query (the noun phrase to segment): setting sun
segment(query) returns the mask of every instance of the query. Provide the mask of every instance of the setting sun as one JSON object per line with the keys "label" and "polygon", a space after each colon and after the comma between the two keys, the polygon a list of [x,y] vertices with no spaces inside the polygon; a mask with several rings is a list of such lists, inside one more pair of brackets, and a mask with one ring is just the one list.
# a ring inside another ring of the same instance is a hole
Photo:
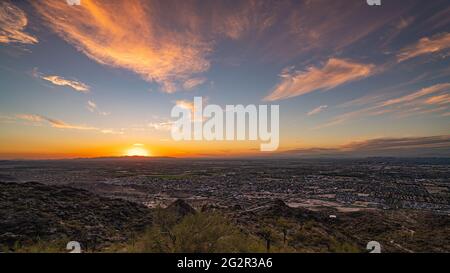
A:
{"label": "setting sun", "polygon": [[127,150],[125,155],[128,156],[142,156],[146,157],[151,155],[150,154],[149,151],[144,148],[142,144],[135,144],[134,147]]}

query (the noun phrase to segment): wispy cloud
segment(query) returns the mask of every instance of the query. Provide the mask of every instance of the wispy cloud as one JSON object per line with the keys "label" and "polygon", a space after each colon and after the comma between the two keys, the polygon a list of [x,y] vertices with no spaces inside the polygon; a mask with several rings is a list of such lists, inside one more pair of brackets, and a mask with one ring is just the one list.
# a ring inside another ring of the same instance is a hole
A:
{"label": "wispy cloud", "polygon": [[173,123],[174,122],[169,120],[167,121],[152,122],[148,123],[148,127],[155,130],[160,131],[169,131],[172,127]]}
{"label": "wispy cloud", "polygon": [[111,113],[105,112],[100,110],[96,103],[94,101],[88,100],[87,105],[88,106],[86,106],[89,111],[93,113],[98,113],[99,115],[106,116],[110,114]]}
{"label": "wispy cloud", "polygon": [[97,128],[88,126],[71,124],[60,120],[47,117],[42,115],[30,114],[19,114],[15,116],[20,119],[36,123],[40,123],[45,122],[49,123],[51,127],[57,128],[60,129],[67,129],[86,130],[97,130]]}
{"label": "wispy cloud", "polygon": [[32,114],[17,114],[16,117],[23,120],[34,122],[40,122],[44,120],[41,116]]}
{"label": "wispy cloud", "polygon": [[394,105],[403,103],[410,102],[428,95],[443,91],[450,91],[450,83],[445,83],[441,84],[437,84],[420,90],[407,95],[392,99],[390,99],[378,105],[377,107],[382,107]]}
{"label": "wispy cloud", "polygon": [[320,68],[316,67],[311,67],[305,71],[292,71],[292,68],[284,70],[280,76],[282,80],[268,96],[263,100],[270,101],[280,100],[302,95],[319,90],[328,90],[336,87],[340,85],[368,77],[374,73],[374,65],[368,64],[364,64],[342,59],[330,58],[324,66]]}
{"label": "wispy cloud", "polygon": [[0,43],[13,43],[30,44],[34,44],[38,43],[38,39],[32,35],[25,32],[24,30],[28,24],[28,20],[26,15],[24,11],[14,5],[9,1],[0,1]]}
{"label": "wispy cloud", "polygon": [[312,116],[320,113],[329,107],[327,106],[329,105],[321,105],[307,113],[308,116]]}
{"label": "wispy cloud", "polygon": [[190,90],[196,87],[201,85],[206,82],[207,79],[202,77],[198,78],[195,78],[189,79],[183,83],[183,88],[186,90]]}
{"label": "wispy cloud", "polygon": [[417,57],[422,55],[434,53],[450,49],[450,33],[444,33],[442,34],[436,35],[430,38],[426,37],[421,39],[415,44],[402,49],[399,54],[398,52],[397,59],[400,63],[409,59]]}
{"label": "wispy cloud", "polygon": [[84,125],[75,124],[66,122],[58,119],[50,118],[46,116],[37,114],[18,114],[13,117],[9,118],[16,121],[21,120],[29,122],[27,125],[33,125],[37,126],[48,125],[51,127],[58,129],[73,130],[88,131],[92,131],[105,134],[123,135],[125,129],[115,130],[117,129],[101,128]]}
{"label": "wispy cloud", "polygon": [[70,87],[79,92],[85,93],[89,92],[89,86],[81,82],[74,80],[69,80],[65,79],[62,77],[54,75],[50,75],[46,76],[41,76],[42,79],[50,82],[55,85],[60,86],[66,86]]}
{"label": "wispy cloud", "polygon": [[301,55],[307,57],[319,52],[334,57],[337,52],[372,33],[409,8],[410,4],[391,4],[391,8],[375,13],[368,9],[366,3],[360,0],[350,4],[346,2],[321,0],[313,1],[235,1],[232,6],[226,1],[216,1],[200,5],[195,1],[149,1],[142,0],[114,1],[85,1],[81,6],[69,7],[64,1],[48,0],[43,2],[31,2],[38,12],[55,32],[90,58],[104,65],[133,71],[148,81],[157,82],[164,92],[171,93],[190,87],[191,79],[197,79],[210,68],[212,54],[217,45],[226,39],[247,42],[238,44],[243,51],[250,50],[262,59],[269,59],[273,62],[290,60]]}
{"label": "wispy cloud", "polygon": [[382,138],[370,139],[359,141],[355,141],[332,148],[314,148],[298,149],[287,151],[284,153],[299,156],[361,156],[365,157],[370,156],[443,156],[450,157],[450,135],[443,135],[441,136],[411,137],[400,137]]}
{"label": "wispy cloud", "polygon": [[425,103],[430,104],[436,104],[440,105],[445,104],[449,104],[450,102],[450,95],[448,94],[444,94],[442,95],[434,96],[426,100]]}
{"label": "wispy cloud", "polygon": [[174,102],[176,103],[175,104],[180,107],[184,109],[191,110],[189,111],[194,111],[194,103],[192,101],[184,100],[178,100]]}
{"label": "wispy cloud", "polygon": [[205,41],[195,28],[188,24],[196,20],[196,15],[191,13],[192,8],[180,9],[187,14],[176,13],[168,19],[169,13],[159,11],[170,8],[161,3],[139,0],[105,2],[93,1],[83,1],[82,6],[68,7],[65,1],[50,0],[33,4],[37,10],[54,30],[63,38],[89,57],[99,63],[113,67],[128,69],[140,75],[146,80],[159,82],[165,91],[170,93],[175,91],[174,85],[178,82],[183,82],[198,73],[204,72],[209,68],[210,64],[206,57],[211,48],[211,44]]}
{"label": "wispy cloud", "polygon": [[[320,129],[341,124],[350,120],[370,116],[376,116],[388,113],[397,112],[397,113],[410,115],[412,113],[419,113],[424,114],[442,111],[445,111],[447,108],[440,106],[447,103],[448,97],[448,92],[450,92],[450,83],[443,83],[424,88],[406,95],[400,96],[395,98],[385,99],[380,101],[380,97],[375,97],[372,101],[376,102],[365,106],[367,107],[357,110],[348,112],[337,116],[325,123],[314,127],[314,129]],[[438,105],[438,108],[434,109],[426,108],[434,105]],[[370,97],[366,97],[369,99],[363,101],[370,104],[371,100]]]}
{"label": "wispy cloud", "polygon": [[341,149],[346,150],[381,150],[404,149],[408,149],[426,147],[445,147],[450,148],[450,135],[446,135],[444,136],[416,137],[394,138],[387,138],[373,139],[362,141],[353,142],[342,146]]}

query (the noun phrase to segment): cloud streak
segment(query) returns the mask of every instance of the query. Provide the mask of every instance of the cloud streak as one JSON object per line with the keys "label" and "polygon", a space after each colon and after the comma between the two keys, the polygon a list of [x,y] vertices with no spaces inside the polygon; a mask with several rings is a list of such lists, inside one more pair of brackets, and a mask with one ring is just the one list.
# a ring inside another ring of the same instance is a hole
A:
{"label": "cloud streak", "polygon": [[46,122],[50,124],[50,126],[55,128],[62,129],[67,129],[86,130],[98,130],[96,129],[98,128],[81,125],[76,125],[67,123],[60,120],[55,119],[47,117],[42,115],[30,114],[20,114],[16,115],[16,117],[22,120],[23,120],[35,123],[39,123]]}
{"label": "cloud streak", "polygon": [[329,107],[327,106],[329,105],[322,105],[314,109],[307,113],[308,116],[312,116],[318,114],[322,112]]}
{"label": "cloud streak", "polygon": [[28,24],[28,19],[24,11],[19,8],[8,1],[0,1],[0,43],[8,43],[34,44],[38,43],[38,39],[32,35],[27,33],[24,31]]}
{"label": "cloud streak", "polygon": [[93,113],[98,113],[99,115],[106,116],[110,114],[106,112],[100,110],[96,103],[94,101],[88,100],[87,104],[86,106],[89,111]]}
{"label": "cloud streak", "polygon": [[205,83],[207,79],[202,77],[203,78],[195,78],[189,79],[183,83],[183,88],[186,90],[191,90]]}
{"label": "cloud streak", "polygon": [[412,156],[416,157],[421,156],[450,156],[450,135],[442,135],[440,136],[414,137],[400,137],[369,139],[361,141],[355,141],[333,148],[311,148],[290,150],[283,154],[290,154],[294,156],[356,156],[360,157],[379,156]]}
{"label": "cloud streak", "polygon": [[65,79],[62,77],[54,75],[49,75],[47,76],[41,76],[42,79],[52,83],[53,84],[59,86],[65,86],[70,87],[75,90],[82,93],[86,93],[89,92],[89,86],[81,82],[73,80],[69,80]]}
{"label": "cloud streak", "polygon": [[59,36],[90,58],[106,66],[130,70],[139,75],[145,80],[158,83],[164,92],[172,93],[182,89],[188,90],[194,86],[192,79],[199,79],[203,73],[209,70],[213,51],[222,40],[229,39],[238,44],[240,50],[257,55],[261,59],[268,59],[272,62],[288,61],[300,56],[311,57],[321,53],[332,57],[338,51],[353,44],[381,27],[408,8],[409,4],[392,3],[389,9],[378,12],[368,9],[364,1],[355,0],[351,3],[336,1],[319,0],[315,1],[235,1],[232,6],[228,1],[153,1],[138,0],[118,1],[101,1],[85,0],[81,6],[70,7],[63,1],[53,0],[31,2],[40,15]]}
{"label": "cloud streak", "polygon": [[363,151],[386,150],[399,149],[407,149],[427,147],[445,147],[450,148],[450,134],[445,136],[416,137],[394,138],[384,138],[367,140],[363,141],[353,142],[348,144],[341,147],[343,150],[347,150],[356,151],[356,150]]}
{"label": "cloud streak", "polygon": [[290,71],[293,69],[285,69],[280,76],[281,76],[282,80],[269,95],[264,98],[265,101],[275,101],[299,96],[319,90],[329,90],[341,85],[354,81],[368,77],[374,73],[374,65],[357,63],[349,60],[330,58],[324,66],[320,68],[316,67],[311,67],[304,71]]}
{"label": "cloud streak", "polygon": [[[139,0],[119,1],[93,1],[85,0],[81,6],[73,7],[68,7],[65,1],[51,0],[37,3],[33,3],[36,9],[53,29],[64,39],[90,58],[104,65],[112,67],[127,69],[139,74],[143,79],[160,83],[164,91],[171,93],[176,90],[173,86],[179,81],[183,82],[193,75],[206,71],[211,66],[206,56],[212,46],[203,40],[199,33],[185,25],[190,11],[186,9],[188,15],[177,17],[164,18],[167,14],[163,14],[158,11],[165,8],[160,3]],[[195,20],[194,14],[192,16],[191,20]]]}
{"label": "cloud streak", "polygon": [[42,125],[47,124],[54,128],[59,129],[75,130],[84,131],[93,131],[98,132],[104,134],[124,134],[123,130],[116,131],[118,130],[98,128],[91,126],[68,123],[64,121],[57,119],[47,117],[43,115],[33,114],[19,114],[15,115],[15,119],[17,119],[29,122],[34,125],[38,125],[38,126]]}
{"label": "cloud streak", "polygon": [[407,47],[401,50],[397,57],[398,62],[402,62],[410,59],[424,55],[438,52],[450,49],[450,33],[445,33],[437,35],[430,38],[426,37],[421,39],[415,44]]}
{"label": "cloud streak", "polygon": [[[362,109],[349,112],[336,116],[324,124],[314,127],[315,130],[333,126],[344,123],[350,120],[370,116],[376,116],[388,113],[396,112],[409,115],[413,113],[417,113],[424,114],[444,111],[449,108],[441,106],[448,103],[448,94],[450,91],[450,83],[443,83],[424,88],[406,95],[395,98],[380,100],[380,97],[369,98],[364,100],[368,105]],[[438,108],[430,109],[426,107],[438,105]],[[372,99],[376,102],[370,106]],[[404,117],[401,114],[400,117]]]}

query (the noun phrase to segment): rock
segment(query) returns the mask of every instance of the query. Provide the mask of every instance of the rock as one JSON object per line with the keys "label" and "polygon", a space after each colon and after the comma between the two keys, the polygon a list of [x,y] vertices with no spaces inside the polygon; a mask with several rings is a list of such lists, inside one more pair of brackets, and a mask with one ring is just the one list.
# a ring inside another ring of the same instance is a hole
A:
{"label": "rock", "polygon": [[98,247],[109,242],[111,238],[128,238],[127,234],[138,232],[143,230],[152,223],[151,211],[142,205],[119,199],[112,199],[99,196],[85,190],[72,188],[64,186],[49,186],[37,183],[0,183],[0,233],[0,249],[9,248],[17,244],[24,244],[38,240],[42,241],[69,238],[93,247]]}
{"label": "rock", "polygon": [[176,201],[171,204],[167,207],[167,210],[173,213],[179,218],[181,218],[187,215],[196,213],[195,209],[191,207],[188,203],[181,199],[177,199]]}

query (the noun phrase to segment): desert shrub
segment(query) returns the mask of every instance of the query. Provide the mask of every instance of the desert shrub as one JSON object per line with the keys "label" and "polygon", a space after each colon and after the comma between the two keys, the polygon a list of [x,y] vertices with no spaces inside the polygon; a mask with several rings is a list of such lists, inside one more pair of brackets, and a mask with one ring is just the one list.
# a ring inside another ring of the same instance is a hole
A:
{"label": "desert shrub", "polygon": [[237,226],[233,224],[225,217],[217,213],[198,213],[185,216],[182,220],[177,223],[167,224],[156,224],[135,241],[133,245],[125,248],[124,251],[139,252],[167,252],[184,253],[188,252],[199,253],[233,253],[260,252],[264,252],[264,244],[256,237],[243,233]]}

